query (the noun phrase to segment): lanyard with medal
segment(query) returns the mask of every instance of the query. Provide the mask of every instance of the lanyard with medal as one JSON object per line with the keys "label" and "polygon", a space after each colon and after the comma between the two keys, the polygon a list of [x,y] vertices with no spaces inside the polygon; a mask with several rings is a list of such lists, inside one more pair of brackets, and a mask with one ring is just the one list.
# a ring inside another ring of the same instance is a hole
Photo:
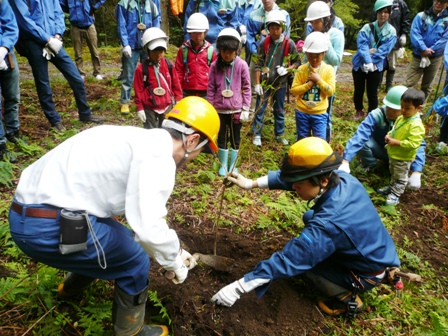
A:
{"label": "lanyard with medal", "polygon": [[139,19],[139,23],[137,25],[138,30],[142,31],[146,29],[146,25],[142,22],[144,22],[144,14],[145,12],[143,6],[145,6],[145,4],[138,0],[139,3],[137,7],[138,15]]}
{"label": "lanyard with medal", "polygon": [[[268,77],[269,77],[270,67],[271,64],[273,59],[276,54],[277,49],[279,44],[280,44],[284,41],[278,42],[276,42],[274,50],[270,58],[267,66],[262,67],[261,72]],[[266,44],[266,39],[265,42]]]}
{"label": "lanyard with medal", "polygon": [[417,115],[410,118],[409,118],[405,121],[396,127],[395,126],[395,125],[393,126],[391,134],[393,139],[394,138],[395,138],[396,131],[405,125],[409,122],[418,118],[419,118],[419,115]]}
{"label": "lanyard with medal", "polygon": [[158,96],[162,96],[165,95],[166,91],[161,87],[159,77],[159,65],[154,65],[154,70],[156,78],[158,85],[159,86],[154,89],[153,88],[153,93]]}
{"label": "lanyard with medal", "polygon": [[234,94],[234,92],[230,89],[232,81],[234,70],[234,66],[235,62],[233,60],[232,64],[232,68],[230,78],[225,75],[224,78],[224,82],[226,89],[221,92],[222,96],[226,98],[229,98],[233,96]]}
{"label": "lanyard with medal", "polygon": [[[307,100],[305,104],[306,104],[307,107],[312,108],[316,106],[318,104],[314,101]],[[312,88],[308,91],[315,90],[313,94],[313,98],[314,100],[314,96],[318,93],[318,86],[317,84]],[[310,70],[311,66],[308,62],[308,78],[310,74]],[[319,67],[317,69],[317,73],[319,73],[320,69],[321,66],[319,64]]]}

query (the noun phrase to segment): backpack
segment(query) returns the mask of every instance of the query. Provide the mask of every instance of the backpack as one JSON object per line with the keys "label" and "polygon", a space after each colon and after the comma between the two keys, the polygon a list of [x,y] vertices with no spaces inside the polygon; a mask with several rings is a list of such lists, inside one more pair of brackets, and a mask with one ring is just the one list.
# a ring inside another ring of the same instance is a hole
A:
{"label": "backpack", "polygon": [[[212,45],[210,45],[207,49],[207,62],[210,67],[210,65],[213,57],[213,53],[214,49]],[[184,65],[187,66],[188,52],[188,47],[184,45],[182,45],[182,49],[183,61]]]}
{"label": "backpack", "polygon": [[[284,41],[283,39],[282,45],[284,56],[284,58],[287,58],[289,53],[289,38],[285,36]],[[269,34],[265,39],[264,44],[264,52],[266,56],[268,54],[271,37]]]}

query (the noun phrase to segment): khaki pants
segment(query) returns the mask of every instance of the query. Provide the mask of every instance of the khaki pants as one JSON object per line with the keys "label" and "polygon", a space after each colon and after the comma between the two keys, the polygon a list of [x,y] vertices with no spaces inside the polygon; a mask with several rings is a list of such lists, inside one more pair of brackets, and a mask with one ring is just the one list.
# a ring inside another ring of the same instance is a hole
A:
{"label": "khaki pants", "polygon": [[84,37],[90,52],[93,68],[93,76],[98,76],[101,72],[99,53],[97,45],[97,34],[96,29],[94,24],[93,24],[86,29],[81,29],[72,25],[71,28],[71,35],[73,43],[75,58],[75,62],[78,70],[81,75],[85,76],[86,74],[83,69],[82,48],[82,42]]}
{"label": "khaki pants", "polygon": [[431,92],[431,88],[433,81],[436,77],[443,60],[443,56],[441,56],[430,59],[431,63],[428,67],[424,68],[420,68],[420,61],[422,60],[413,56],[409,65],[406,80],[405,86],[409,88],[417,85],[422,76],[421,86],[421,90],[425,93],[426,100]]}
{"label": "khaki pants", "polygon": [[391,192],[399,198],[404,192],[409,179],[408,175],[412,161],[397,160],[395,159],[389,158],[389,168],[391,176],[390,184]]}

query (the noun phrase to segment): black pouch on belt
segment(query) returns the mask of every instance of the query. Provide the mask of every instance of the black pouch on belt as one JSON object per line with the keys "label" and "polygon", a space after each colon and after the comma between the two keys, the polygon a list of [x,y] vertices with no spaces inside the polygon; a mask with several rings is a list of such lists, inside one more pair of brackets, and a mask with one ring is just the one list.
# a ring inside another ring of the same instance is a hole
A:
{"label": "black pouch on belt", "polygon": [[87,213],[84,211],[70,211],[63,208],[60,213],[60,235],[59,252],[63,255],[82,251],[87,249],[87,238],[88,232]]}

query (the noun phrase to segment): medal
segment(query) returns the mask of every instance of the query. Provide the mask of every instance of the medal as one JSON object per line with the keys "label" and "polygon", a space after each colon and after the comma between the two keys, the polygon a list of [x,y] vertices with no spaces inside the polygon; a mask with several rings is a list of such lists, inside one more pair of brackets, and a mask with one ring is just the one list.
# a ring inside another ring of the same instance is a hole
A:
{"label": "medal", "polygon": [[217,13],[222,15],[227,13],[227,9],[220,9],[217,11],[219,12]]}
{"label": "medal", "polygon": [[146,29],[146,25],[143,23],[139,23],[138,25],[137,23],[137,28],[140,30],[145,30]]}
{"label": "medal", "polygon": [[261,32],[261,33],[263,36],[267,36],[269,34],[267,30],[265,29],[264,28]]}
{"label": "medal", "polygon": [[231,90],[229,89],[224,90],[222,92],[222,96],[226,98],[229,98],[233,96],[234,94],[235,93]]}
{"label": "medal", "polygon": [[270,70],[269,67],[262,67],[262,70],[261,70],[263,74],[269,74]]}
{"label": "medal", "polygon": [[316,102],[312,101],[307,101],[306,104],[307,107],[312,108],[316,106],[317,104]]}
{"label": "medal", "polygon": [[154,94],[158,96],[162,96],[165,95],[166,91],[162,87],[158,87],[154,89],[153,92]]}

